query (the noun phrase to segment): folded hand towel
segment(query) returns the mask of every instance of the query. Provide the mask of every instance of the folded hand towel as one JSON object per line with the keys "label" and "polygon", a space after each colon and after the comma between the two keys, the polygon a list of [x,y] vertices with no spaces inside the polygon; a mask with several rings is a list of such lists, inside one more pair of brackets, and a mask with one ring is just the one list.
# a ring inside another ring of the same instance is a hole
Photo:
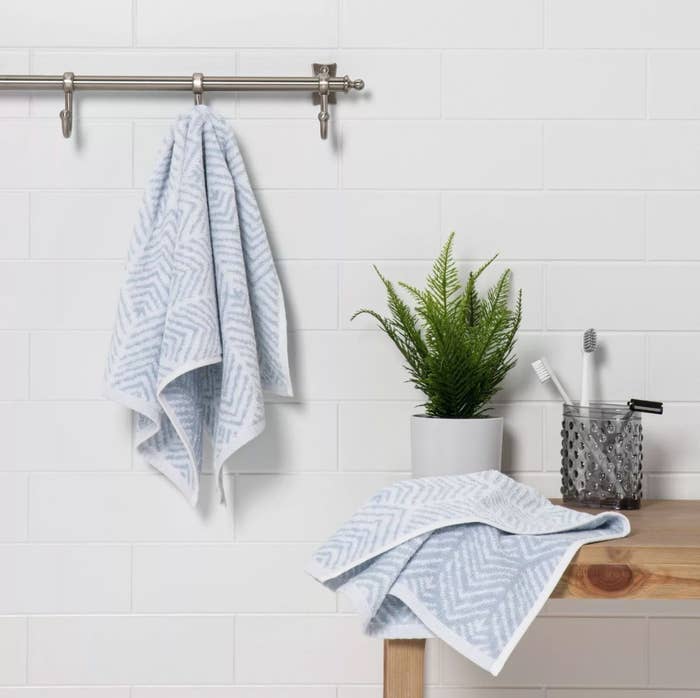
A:
{"label": "folded hand towel", "polygon": [[631,530],[627,518],[612,511],[593,516],[552,504],[531,487],[525,486],[494,470],[465,475],[423,478],[399,482],[378,492],[314,554],[307,570],[327,587],[347,593],[360,612],[367,634],[393,638],[421,638],[435,635],[493,675],[497,675],[524,632],[544,604],[579,547],[586,543],[623,537]]}
{"label": "folded hand towel", "polygon": [[222,494],[221,473],[225,459],[265,429],[263,390],[290,396],[285,310],[281,288],[261,218],[236,140],[225,121],[211,113],[206,106],[195,106],[191,113],[176,120],[152,177],[130,248],[126,279],[121,292],[106,373],[105,395],[135,411],[136,446],[143,458],[167,476],[194,505],[198,498],[204,430],[211,434],[215,472]]}

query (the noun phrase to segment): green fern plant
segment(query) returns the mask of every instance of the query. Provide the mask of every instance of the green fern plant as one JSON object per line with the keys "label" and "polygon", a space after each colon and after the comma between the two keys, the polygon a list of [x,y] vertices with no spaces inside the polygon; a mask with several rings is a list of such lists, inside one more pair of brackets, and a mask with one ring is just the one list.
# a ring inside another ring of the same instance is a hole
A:
{"label": "green fern plant", "polygon": [[500,388],[507,373],[516,363],[514,348],[522,312],[522,291],[519,291],[514,308],[510,308],[511,270],[507,268],[483,297],[477,290],[477,280],[498,256],[493,257],[476,270],[469,273],[466,285],[460,283],[453,253],[454,234],[452,232],[435,262],[423,291],[403,282],[397,282],[414,301],[414,309],[400,296],[394,284],[374,268],[385,287],[390,315],[384,316],[374,310],[363,308],[356,312],[351,319],[364,314],[372,316],[396,346],[405,360],[410,382],[426,396],[423,405],[428,416],[444,418],[488,417],[490,401]]}

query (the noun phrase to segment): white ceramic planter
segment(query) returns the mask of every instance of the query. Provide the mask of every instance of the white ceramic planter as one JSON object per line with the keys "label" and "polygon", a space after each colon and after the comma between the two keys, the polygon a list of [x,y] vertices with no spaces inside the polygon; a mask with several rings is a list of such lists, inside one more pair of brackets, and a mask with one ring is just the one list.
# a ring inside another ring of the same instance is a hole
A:
{"label": "white ceramic planter", "polygon": [[411,418],[411,448],[412,472],[414,477],[421,477],[470,473],[488,469],[500,470],[503,438],[503,418],[445,419],[414,414]]}

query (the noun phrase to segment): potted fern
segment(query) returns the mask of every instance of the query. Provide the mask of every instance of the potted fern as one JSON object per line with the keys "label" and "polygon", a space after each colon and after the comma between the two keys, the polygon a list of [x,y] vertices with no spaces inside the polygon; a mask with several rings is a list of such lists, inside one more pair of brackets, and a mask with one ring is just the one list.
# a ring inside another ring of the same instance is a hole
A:
{"label": "potted fern", "polygon": [[397,283],[414,303],[414,309],[402,298],[394,284],[375,269],[387,292],[388,317],[365,307],[351,316],[370,315],[396,346],[406,362],[409,379],[425,396],[425,414],[413,416],[411,424],[412,469],[415,477],[442,474],[456,474],[487,469],[500,469],[503,433],[503,418],[490,416],[489,403],[500,388],[508,372],[515,364],[514,347],[521,320],[521,290],[513,307],[510,303],[511,271],[507,268],[484,296],[479,293],[476,286],[480,276],[497,257],[492,258],[469,274],[465,286],[460,283],[453,253],[453,232],[435,262],[423,290],[402,282]]}

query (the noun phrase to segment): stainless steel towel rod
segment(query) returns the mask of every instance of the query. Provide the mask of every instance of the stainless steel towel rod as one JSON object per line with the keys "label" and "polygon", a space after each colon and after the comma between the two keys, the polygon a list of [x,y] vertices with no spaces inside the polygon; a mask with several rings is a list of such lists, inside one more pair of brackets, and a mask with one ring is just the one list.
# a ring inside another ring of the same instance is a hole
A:
{"label": "stainless steel towel rod", "polygon": [[262,77],[206,76],[201,73],[195,73],[191,76],[106,76],[76,75],[69,71],[60,76],[40,75],[0,75],[0,90],[44,90],[59,89],[64,92],[64,108],[60,113],[63,136],[67,138],[71,136],[73,116],[73,95],[76,90],[124,91],[193,91],[195,104],[201,104],[203,93],[209,91],[307,91],[312,93],[313,103],[320,105],[319,119],[321,139],[326,139],[328,134],[329,104],[336,102],[336,93],[364,89],[364,80],[351,80],[348,76],[336,77],[336,64],[313,64],[314,75],[310,77]]}

